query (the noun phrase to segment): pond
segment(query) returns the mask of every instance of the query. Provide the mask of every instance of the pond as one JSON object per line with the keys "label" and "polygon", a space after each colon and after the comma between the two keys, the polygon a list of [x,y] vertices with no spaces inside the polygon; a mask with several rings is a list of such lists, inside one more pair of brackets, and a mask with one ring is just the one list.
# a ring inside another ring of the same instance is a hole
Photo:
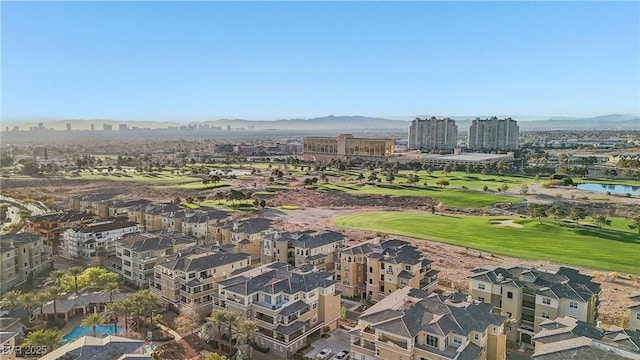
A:
{"label": "pond", "polygon": [[577,185],[577,188],[581,190],[592,191],[603,193],[609,192],[612,194],[623,194],[630,193],[633,195],[640,195],[640,186],[621,185],[613,184],[587,183]]}

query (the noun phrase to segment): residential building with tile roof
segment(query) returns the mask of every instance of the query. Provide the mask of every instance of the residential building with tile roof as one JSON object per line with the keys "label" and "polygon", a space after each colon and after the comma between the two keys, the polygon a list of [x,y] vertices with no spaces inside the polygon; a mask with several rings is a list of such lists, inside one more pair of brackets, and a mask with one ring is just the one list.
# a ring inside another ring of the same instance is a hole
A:
{"label": "residential building with tile roof", "polygon": [[558,317],[570,316],[585,322],[595,323],[598,317],[599,295],[601,291],[600,284],[592,281],[592,277],[582,274],[577,270],[571,268],[563,267],[556,269],[539,269],[521,265],[504,265],[488,269],[480,268],[473,269],[469,279],[469,290],[475,300],[484,301],[492,304],[513,321],[509,335],[510,340],[529,342],[531,337],[540,330],[540,324],[546,319],[554,319]]}
{"label": "residential building with tile roof", "polygon": [[506,356],[506,336],[503,331],[506,317],[493,312],[494,308],[491,304],[474,301],[468,295],[460,293],[450,294],[428,294],[423,290],[407,287],[395,291],[362,313],[358,320],[358,325],[350,331],[351,337],[351,350],[353,358],[382,359],[407,359],[504,360]]}
{"label": "residential building with tile roof", "polygon": [[340,264],[336,270],[336,278],[340,283],[339,288],[345,297],[364,298],[376,301],[397,290],[406,286],[432,291],[437,288],[438,271],[431,268],[431,261],[417,248],[404,241],[393,239],[388,240],[374,239],[374,240],[347,248],[340,251]]}
{"label": "residential building with tile roof", "polygon": [[540,330],[533,338],[535,345],[535,351],[532,359],[539,360],[600,359],[598,360],[640,359],[640,331],[626,330],[616,326],[611,326],[605,330],[598,325],[578,320],[569,316],[565,316],[550,320],[545,320],[540,325]]}
{"label": "residential building with tile roof", "polygon": [[25,231],[42,236],[44,241],[45,245],[51,247],[54,252],[60,247],[60,238],[62,233],[69,229],[85,223],[93,221],[97,215],[87,212],[66,211],[28,217],[25,221]]}
{"label": "residential building with tile roof", "polygon": [[212,226],[212,239],[221,246],[232,244],[234,247],[228,246],[227,251],[249,254],[255,262],[259,262],[260,260],[264,236],[273,232],[272,226],[274,221],[260,217],[255,217],[228,221]]}
{"label": "residential building with tile roof", "polygon": [[107,255],[115,255],[115,240],[127,234],[136,233],[141,231],[140,226],[135,222],[118,219],[100,219],[91,223],[83,224],[68,230],[63,233],[62,252],[69,257],[74,258],[90,259],[96,256],[96,253],[99,248],[105,249]]}
{"label": "residential building with tile roof", "polygon": [[134,355],[138,358],[152,359],[150,350],[145,341],[110,335],[103,338],[98,338],[90,336],[84,336],[76,340],[64,345],[39,358],[43,360],[118,360],[124,358],[131,358],[126,355]]}
{"label": "residential building with tile roof", "polygon": [[23,283],[50,269],[53,260],[52,249],[44,244],[43,238],[39,235],[23,232],[24,233],[7,234],[0,236],[0,294],[3,294],[14,287]]}
{"label": "residential building with tile roof", "polygon": [[628,299],[632,302],[629,306],[629,329],[636,330],[640,331],[640,293],[632,294]]}
{"label": "residential building with tile roof", "polygon": [[255,319],[259,329],[255,341],[258,347],[269,349],[270,353],[280,358],[290,358],[299,349],[306,346],[308,337],[314,335],[322,335],[326,329],[330,331],[336,328],[339,320],[340,294],[336,291],[332,273],[315,269],[304,271],[285,263],[275,262],[250,269],[220,282],[219,294],[214,298],[214,308],[238,312],[242,317]]}
{"label": "residential building with tile roof", "polygon": [[184,305],[191,305],[202,317],[212,312],[213,297],[218,291],[219,282],[232,275],[234,271],[247,268],[251,263],[251,258],[248,254],[223,252],[216,249],[212,246],[191,248],[175,253],[166,257],[164,262],[155,265],[153,278],[150,279],[150,290],[158,295],[172,308],[179,311]]}
{"label": "residential building with tile roof", "polygon": [[279,232],[275,231],[267,234],[263,237],[263,244],[260,256],[263,263],[277,261],[284,262],[297,267],[307,264],[314,266],[320,270],[334,270],[338,250],[344,247],[347,238],[341,233],[332,231],[314,231],[308,230],[294,233],[288,232]]}

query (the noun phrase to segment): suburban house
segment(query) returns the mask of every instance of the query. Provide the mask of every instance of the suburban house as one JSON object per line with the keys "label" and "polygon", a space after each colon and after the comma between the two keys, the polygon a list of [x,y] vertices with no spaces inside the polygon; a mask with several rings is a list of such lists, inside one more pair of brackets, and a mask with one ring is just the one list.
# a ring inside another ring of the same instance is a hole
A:
{"label": "suburban house", "polygon": [[197,240],[179,233],[175,233],[160,231],[153,232],[128,234],[119,239],[115,240],[116,254],[108,258],[108,269],[121,275],[124,281],[139,288],[145,288],[149,286],[149,280],[153,277],[155,265],[164,261],[166,256],[197,245]]}
{"label": "suburban house", "polygon": [[506,317],[494,313],[492,304],[472,300],[470,296],[463,293],[441,294],[428,294],[423,290],[406,287],[390,294],[367,310],[359,317],[357,326],[350,331],[352,359],[413,359],[417,360],[438,359],[460,359],[504,360],[506,356],[506,337],[504,333],[504,325]]}
{"label": "suburban house", "polygon": [[640,293],[629,296],[629,298],[632,303],[629,307],[629,329],[634,330],[640,331]]}
{"label": "suburban house", "polygon": [[16,286],[21,284],[50,269],[53,257],[51,248],[45,245],[41,236],[24,232],[22,233],[8,234],[0,236],[0,293],[2,294]]}
{"label": "suburban house", "polygon": [[65,231],[71,228],[87,222],[89,222],[96,218],[94,214],[86,212],[82,212],[68,211],[41,215],[31,216],[25,220],[25,231],[42,236],[44,241],[45,245],[51,247],[54,252],[59,246],[60,235]]}
{"label": "suburban house", "polygon": [[186,305],[191,305],[200,315],[205,316],[211,313],[214,294],[217,294],[219,282],[231,275],[235,271],[249,267],[251,263],[250,255],[239,253],[218,252],[210,246],[189,249],[175,253],[167,257],[163,263],[157,264],[154,268],[154,274],[150,286],[151,291],[159,295],[172,309],[179,310]]}
{"label": "suburban house", "polygon": [[431,268],[431,261],[419,250],[407,242],[393,239],[389,240],[375,239],[369,242],[353,246],[340,251],[340,263],[336,271],[336,278],[340,283],[339,288],[345,297],[364,298],[378,301],[397,290],[408,286],[418,289],[422,289],[431,292],[437,288],[439,272]]}
{"label": "suburban house", "polygon": [[63,251],[69,256],[73,258],[80,258],[89,259],[95,257],[98,249],[104,249],[106,255],[111,255],[115,254],[115,240],[127,234],[140,232],[140,226],[134,222],[117,219],[103,219],[97,220],[92,223],[84,224],[70,229],[63,233]]}
{"label": "suburban house", "polygon": [[578,320],[569,316],[563,316],[554,320],[546,319],[540,325],[540,330],[533,338],[535,345],[534,360],[595,359],[607,360],[626,359],[640,359],[640,331],[626,330],[616,326],[611,326],[605,330],[600,326]]}
{"label": "suburban house", "polygon": [[62,346],[45,355],[40,357],[41,360],[54,360],[81,359],[104,360],[137,359],[151,359],[151,349],[145,341],[127,338],[113,335],[110,335],[103,338],[98,338],[90,336],[84,336],[76,340]]}
{"label": "suburban house", "polygon": [[541,329],[540,324],[546,319],[554,319],[558,317],[570,316],[585,322],[595,323],[598,317],[599,295],[601,291],[600,284],[593,282],[591,276],[580,274],[577,270],[565,267],[561,267],[556,270],[538,269],[521,265],[512,265],[489,269],[479,268],[473,269],[469,281],[470,292],[474,299],[492,304],[503,314],[512,319],[512,329],[518,329],[509,333],[509,340],[517,341],[530,342],[530,338]]}
{"label": "suburban house", "polygon": [[214,308],[229,310],[239,313],[242,317],[255,319],[259,329],[255,341],[258,348],[269,349],[271,354],[281,358],[290,358],[299,349],[307,345],[307,337],[333,330],[338,326],[340,306],[340,296],[335,287],[333,273],[319,270],[303,271],[285,263],[273,262],[238,274],[219,283],[219,293],[214,295]]}

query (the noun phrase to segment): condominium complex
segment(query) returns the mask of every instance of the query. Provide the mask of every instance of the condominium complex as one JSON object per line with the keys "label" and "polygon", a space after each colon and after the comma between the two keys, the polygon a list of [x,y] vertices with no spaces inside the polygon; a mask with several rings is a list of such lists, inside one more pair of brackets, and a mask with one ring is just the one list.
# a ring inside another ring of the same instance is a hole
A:
{"label": "condominium complex", "polygon": [[106,255],[111,255],[115,254],[115,240],[127,234],[140,232],[140,226],[134,222],[117,219],[102,219],[91,223],[78,226],[68,230],[63,233],[63,238],[62,251],[68,256],[75,258],[80,258],[89,259],[95,257],[98,249],[104,249]]}
{"label": "condominium complex", "polygon": [[205,247],[185,250],[174,254],[167,257],[165,262],[155,265],[153,278],[151,279],[150,286],[151,291],[159,295],[172,309],[179,310],[186,305],[192,306],[202,316],[210,314],[212,310],[213,296],[218,293],[218,283],[235,272],[250,267],[251,259],[249,255],[240,253],[234,253],[218,252],[210,247]]}
{"label": "condominium complex", "polygon": [[357,138],[350,134],[342,134],[335,137],[305,137],[303,140],[303,158],[307,161],[322,161],[334,159],[346,159],[350,158],[371,159],[383,159],[392,156],[394,153],[395,142],[391,139],[377,138]]}
{"label": "condominium complex", "polygon": [[344,249],[340,251],[340,263],[336,271],[336,279],[340,282],[339,287],[344,296],[362,299],[381,300],[387,295],[407,286],[431,292],[437,288],[438,280],[437,281],[438,271],[431,269],[431,261],[415,247],[404,241],[398,240],[382,240],[378,239]]}
{"label": "condominium complex", "polygon": [[69,211],[33,216],[30,217],[25,220],[25,231],[36,234],[41,235],[46,245],[51,247],[55,253],[60,244],[60,236],[64,231],[84,223],[89,222],[96,218],[94,214],[86,212],[81,212]]}
{"label": "condominium complex", "polygon": [[246,271],[219,283],[219,293],[214,300],[214,308],[224,309],[238,312],[242,317],[255,319],[259,329],[255,341],[257,346],[264,349],[269,349],[270,353],[282,358],[290,358],[299,349],[307,345],[307,338],[311,335],[321,335],[326,330],[331,331],[337,327],[339,318],[340,296],[336,291],[333,273],[319,270],[305,271],[284,263],[274,262]]}
{"label": "condominium complex", "polygon": [[115,240],[116,254],[108,259],[108,269],[121,275],[123,280],[128,283],[139,288],[149,287],[149,280],[153,277],[154,267],[156,264],[164,261],[166,256],[176,253],[190,247],[196,246],[198,241],[194,238],[185,236],[180,233],[157,231],[156,232],[128,234],[119,239]]}
{"label": "condominium complex", "polygon": [[417,118],[411,122],[408,134],[408,149],[413,150],[430,151],[434,150],[451,151],[456,147],[457,142],[458,128],[454,120],[447,118],[439,119],[435,117],[422,119]]}
{"label": "condominium complex", "polygon": [[640,331],[640,293],[629,296],[631,303],[629,307],[629,329],[633,330]]}
{"label": "condominium complex", "polygon": [[541,329],[533,338],[535,345],[534,360],[598,359],[605,360],[640,359],[640,331],[626,330],[614,325],[604,329],[598,325],[584,322],[571,317],[566,316],[551,320],[547,319],[541,323]]}
{"label": "condominium complex", "polygon": [[492,304],[505,315],[512,319],[512,328],[517,330],[509,333],[510,340],[529,342],[532,336],[540,330],[540,324],[546,319],[554,319],[558,317],[571,316],[581,321],[594,323],[598,318],[599,295],[601,291],[600,284],[593,282],[591,276],[581,274],[575,269],[561,267],[555,271],[539,269],[519,265],[517,266],[506,266],[489,269],[475,268],[469,278],[469,289],[474,299]]}
{"label": "condominium complex", "polygon": [[272,220],[258,217],[231,221],[212,227],[212,239],[218,243],[224,249],[229,252],[244,253],[249,254],[254,261],[259,262],[263,238],[267,234],[272,233]]}
{"label": "condominium complex", "polygon": [[469,130],[468,139],[468,148],[475,151],[490,150],[512,150],[517,149],[519,137],[519,128],[516,121],[510,118],[500,119],[493,117],[489,119],[481,119],[477,118],[473,120]]}
{"label": "condominium complex", "polygon": [[0,236],[0,295],[12,288],[29,280],[50,269],[52,262],[52,255],[51,248],[45,245],[41,236],[28,233],[15,233]]}
{"label": "condominium complex", "polygon": [[359,317],[357,327],[351,331],[351,350],[353,359],[413,359],[417,360],[438,359],[461,359],[504,360],[506,356],[506,337],[504,333],[504,324],[506,317],[493,313],[493,305],[486,303],[473,301],[464,293],[428,295],[425,291],[407,287],[394,292],[368,309]]}
{"label": "condominium complex", "polygon": [[332,231],[324,231],[318,232],[306,231],[297,233],[283,232],[275,232],[265,235],[263,242],[263,247],[260,256],[263,263],[278,261],[287,263],[297,267],[307,264],[320,270],[333,270],[335,266],[336,251],[345,245],[346,239],[344,235],[340,233]]}

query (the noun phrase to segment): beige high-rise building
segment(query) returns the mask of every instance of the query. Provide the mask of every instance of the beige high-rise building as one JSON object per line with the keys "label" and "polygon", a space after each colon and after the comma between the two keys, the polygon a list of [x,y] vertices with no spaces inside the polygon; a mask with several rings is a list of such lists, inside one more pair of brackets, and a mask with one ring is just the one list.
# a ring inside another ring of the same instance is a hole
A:
{"label": "beige high-rise building", "polygon": [[506,317],[494,313],[492,304],[473,301],[468,295],[462,293],[448,294],[428,294],[424,291],[408,287],[394,292],[362,313],[358,320],[358,325],[351,332],[351,359],[380,359],[390,360],[409,359],[420,360],[435,359],[504,360],[506,356],[506,337],[504,333],[504,325]]}
{"label": "beige high-rise building", "polygon": [[45,245],[41,236],[24,232],[22,233],[2,235],[0,238],[0,294],[3,294],[10,289],[35,277],[47,270],[51,267],[52,259],[52,252],[51,248]]}
{"label": "beige high-rise building", "polygon": [[340,159],[342,160],[350,158],[371,159],[383,159],[394,155],[395,143],[394,139],[376,138],[357,138],[350,134],[342,134],[335,137],[305,137],[303,140],[303,158],[307,161],[323,161],[335,159]]}
{"label": "beige high-rise building", "polygon": [[408,133],[408,150],[418,150],[427,151],[436,150],[449,151],[455,149],[457,142],[458,128],[454,120],[447,118],[439,119],[435,117],[422,119],[416,118],[411,122]]}
{"label": "beige high-rise building", "polygon": [[511,318],[512,322],[509,339],[515,341],[530,342],[531,337],[540,330],[540,324],[546,319],[554,319],[558,317],[569,316],[585,322],[595,323],[598,317],[599,295],[601,291],[600,284],[593,282],[591,276],[581,274],[575,269],[561,267],[555,271],[532,268],[527,266],[520,265],[498,267],[487,269],[479,268],[472,270],[472,274],[469,278],[469,290],[474,299],[492,304],[503,314]]}
{"label": "beige high-rise building", "polygon": [[493,117],[489,119],[481,119],[477,118],[473,120],[469,129],[468,140],[468,148],[475,151],[490,150],[513,150],[518,148],[519,134],[518,122],[510,118],[500,119]]}
{"label": "beige high-rise building", "polygon": [[431,268],[431,261],[419,250],[407,242],[399,240],[383,240],[378,239],[344,249],[340,251],[340,263],[336,271],[336,279],[340,282],[339,287],[345,297],[353,297],[359,299],[365,298],[377,301],[399,289],[409,286],[413,288],[425,290],[429,293],[436,289],[438,284],[437,276],[439,272]]}
{"label": "beige high-rise building", "polygon": [[269,353],[280,358],[291,358],[297,350],[307,345],[307,338],[313,335],[318,336],[337,327],[339,322],[340,296],[335,287],[332,272],[314,270],[305,271],[284,263],[274,262],[240,273],[219,283],[219,295],[216,295],[214,308],[229,310],[239,313],[242,317],[255,319],[259,328],[255,341],[257,348],[269,349]]}

